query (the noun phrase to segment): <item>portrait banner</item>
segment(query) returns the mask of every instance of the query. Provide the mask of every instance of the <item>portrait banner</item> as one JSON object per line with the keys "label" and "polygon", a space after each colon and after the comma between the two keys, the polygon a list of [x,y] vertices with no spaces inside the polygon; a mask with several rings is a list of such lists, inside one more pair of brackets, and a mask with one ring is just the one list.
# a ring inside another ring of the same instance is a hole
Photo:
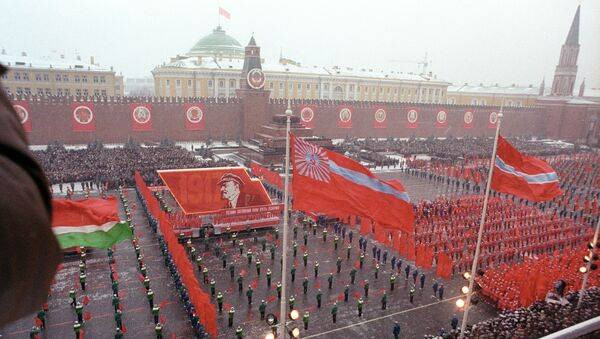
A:
{"label": "portrait banner", "polygon": [[152,131],[152,105],[148,103],[132,103],[130,106],[131,112],[132,131]]}
{"label": "portrait banner", "polygon": [[173,170],[159,170],[158,173],[185,214],[191,214],[213,212],[225,209],[234,209],[253,206],[271,205],[271,200],[259,179],[251,178],[244,167],[221,167],[216,168],[181,169]]}
{"label": "portrait banner", "polygon": [[70,106],[72,112],[71,116],[72,124],[73,131],[80,132],[91,132],[95,131],[95,124],[94,107],[93,102],[72,102]]}
{"label": "portrait banner", "polygon": [[309,106],[302,106],[300,109],[300,120],[301,124],[307,128],[314,128],[315,124],[315,107],[313,106],[307,105]]}
{"label": "portrait banner", "polygon": [[414,129],[418,127],[418,123],[419,113],[417,109],[415,108],[409,108],[406,112],[406,122],[407,120],[406,126],[407,128]]}
{"label": "portrait banner", "polygon": [[26,101],[12,101],[13,107],[17,114],[17,117],[23,128],[25,132],[32,132],[32,126],[30,110],[29,103]]}
{"label": "portrait banner", "polygon": [[378,107],[374,110],[373,117],[373,127],[378,129],[381,128],[387,128],[387,112],[385,108],[383,107]]}
{"label": "portrait banner", "polygon": [[184,119],[185,123],[184,126],[186,130],[205,130],[205,122],[206,118],[205,111],[206,113],[205,107],[203,103],[188,103],[184,105]]}
{"label": "portrait banner", "polygon": [[352,120],[353,108],[350,106],[339,106],[338,109],[338,127],[341,128],[352,128]]}
{"label": "portrait banner", "polygon": [[492,129],[496,128],[496,124],[498,120],[498,113],[495,111],[493,111],[489,113],[488,124],[488,128]]}
{"label": "portrait banner", "polygon": [[436,115],[436,122],[435,124],[436,128],[446,128],[448,125],[447,121],[448,117],[448,114],[446,110],[442,109],[443,110],[439,110]]}
{"label": "portrait banner", "polygon": [[463,124],[464,128],[468,129],[473,127],[474,115],[473,111],[472,110],[468,110],[464,112],[463,119]]}

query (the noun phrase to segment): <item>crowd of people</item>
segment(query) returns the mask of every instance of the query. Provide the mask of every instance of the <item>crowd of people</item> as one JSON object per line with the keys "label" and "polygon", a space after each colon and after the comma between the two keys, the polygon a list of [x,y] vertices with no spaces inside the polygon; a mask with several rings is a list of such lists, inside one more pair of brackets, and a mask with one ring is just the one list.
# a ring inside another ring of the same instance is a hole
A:
{"label": "crowd of people", "polygon": [[[133,176],[135,171],[139,171],[147,182],[155,185],[161,182],[155,170],[206,167],[232,166],[237,164],[227,160],[198,159],[190,152],[180,147],[163,143],[163,144],[151,147],[147,147],[134,144],[127,144],[123,147],[109,148],[102,145],[92,144],[83,149],[66,149],[63,145],[57,144],[49,145],[46,150],[32,152],[42,166],[51,184],[58,184],[62,193],[64,184],[70,184],[72,191],[74,182],[84,183],[84,187],[96,188],[102,186],[112,190],[120,185],[132,187],[134,183]],[[199,150],[204,156],[206,151]]]}
{"label": "crowd of people", "polygon": [[[503,264],[512,264],[521,262],[528,258],[552,253],[572,248],[591,238],[592,229],[576,222],[572,219],[562,218],[553,213],[545,212],[535,207],[518,204],[512,200],[498,197],[490,197],[480,257],[480,267],[485,269]],[[468,270],[472,262],[483,201],[482,196],[466,196],[455,199],[439,198],[431,202],[423,202],[418,205],[415,217],[415,246],[422,244],[433,248],[435,253],[445,252],[453,262],[453,273],[460,273]]]}

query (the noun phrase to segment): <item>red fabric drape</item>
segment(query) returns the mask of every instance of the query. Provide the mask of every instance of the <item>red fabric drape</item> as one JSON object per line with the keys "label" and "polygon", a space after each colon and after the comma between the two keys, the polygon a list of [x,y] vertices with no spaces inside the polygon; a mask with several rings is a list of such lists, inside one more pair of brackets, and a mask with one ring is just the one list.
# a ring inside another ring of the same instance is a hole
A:
{"label": "red fabric drape", "polygon": [[452,270],[452,262],[450,258],[447,254],[442,252],[438,254],[436,271],[436,275],[444,279],[450,279]]}

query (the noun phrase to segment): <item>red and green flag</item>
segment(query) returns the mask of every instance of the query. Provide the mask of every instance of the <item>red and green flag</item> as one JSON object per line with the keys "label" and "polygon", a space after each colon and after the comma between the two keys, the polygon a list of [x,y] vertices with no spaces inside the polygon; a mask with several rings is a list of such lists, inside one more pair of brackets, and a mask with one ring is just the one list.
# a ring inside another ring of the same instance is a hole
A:
{"label": "red and green flag", "polygon": [[53,209],[53,214],[52,229],[62,249],[81,246],[99,248],[108,248],[121,241],[132,237],[132,233],[128,222],[119,220],[117,201],[115,197],[110,197],[106,199],[93,198],[77,201],[62,199],[55,199],[52,201]]}

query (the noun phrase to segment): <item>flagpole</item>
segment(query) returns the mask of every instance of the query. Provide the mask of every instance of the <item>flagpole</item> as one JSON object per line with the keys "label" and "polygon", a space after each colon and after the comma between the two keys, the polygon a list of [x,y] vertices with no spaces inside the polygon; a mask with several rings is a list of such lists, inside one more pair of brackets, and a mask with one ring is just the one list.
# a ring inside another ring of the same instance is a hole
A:
{"label": "flagpole", "polygon": [[589,259],[590,259],[587,263],[586,267],[586,271],[583,278],[581,289],[579,293],[577,308],[579,308],[581,304],[583,296],[583,293],[585,293],[585,289],[587,284],[589,273],[591,269],[592,259],[599,235],[600,231],[600,216],[599,218],[596,227],[592,243],[590,243],[594,246],[589,251]]}
{"label": "flagpole", "polygon": [[479,228],[475,252],[470,274],[468,291],[466,301],[464,307],[465,308],[461,326],[459,339],[463,339],[467,323],[469,310],[473,292],[475,275],[477,270],[478,261],[482,239],[483,231],[486,218],[491,182],[493,170],[495,162],[500,127],[503,114],[503,99],[502,101],[500,111],[497,116],[496,130],[493,147],[492,156],[490,160],[490,164],[487,181],[482,213]]}
{"label": "flagpole", "polygon": [[288,101],[288,106],[285,112],[286,118],[286,143],[285,166],[284,189],[284,211],[282,252],[282,261],[281,284],[282,288],[280,304],[279,335],[280,339],[285,339],[286,333],[287,312],[286,311],[286,291],[287,269],[288,234],[289,212],[289,188],[288,190],[289,183],[290,133],[290,121],[292,114],[289,99]]}

